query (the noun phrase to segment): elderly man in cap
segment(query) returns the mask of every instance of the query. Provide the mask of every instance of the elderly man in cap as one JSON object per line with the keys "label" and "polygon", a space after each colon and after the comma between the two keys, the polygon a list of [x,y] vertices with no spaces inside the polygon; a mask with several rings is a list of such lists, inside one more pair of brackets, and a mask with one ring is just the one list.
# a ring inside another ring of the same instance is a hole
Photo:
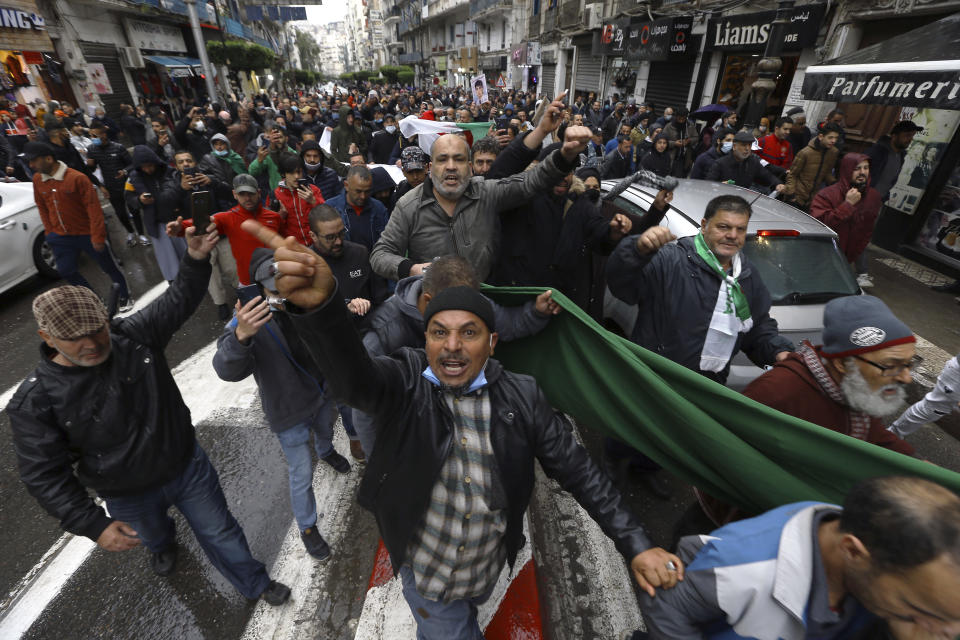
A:
{"label": "elderly man in cap", "polygon": [[443,289],[429,301],[424,312],[425,350],[405,348],[390,356],[369,357],[330,269],[316,253],[248,222],[244,226],[275,249],[276,283],[284,299],[289,320],[327,378],[335,398],[374,415],[378,441],[360,488],[359,502],[375,512],[381,535],[418,626],[418,637],[429,640],[482,639],[476,607],[490,596],[506,560],[512,566],[522,542],[522,520],[533,489],[534,459],[587,509],[631,564],[637,582],[652,594],[655,586],[674,586],[682,576],[682,565],[677,557],[651,545],[639,521],[627,509],[620,494],[567,429],[563,416],[553,410],[533,379],[506,371],[492,357],[498,339],[493,306],[479,291],[465,285]]}
{"label": "elderly man in cap", "polygon": [[903,407],[906,396],[906,385],[912,381],[911,371],[919,360],[916,356],[914,336],[908,327],[894,315],[882,301],[872,296],[862,295],[837,298],[826,304],[824,312],[823,345],[815,346],[807,342],[754,381],[744,391],[745,395],[777,410],[849,436],[909,455],[915,451],[912,446],[885,428],[884,419],[895,417]]}
{"label": "elderly man in cap", "polygon": [[85,174],[70,168],[62,161],[55,160],[53,148],[46,143],[30,142],[25,145],[24,154],[33,173],[34,197],[46,234],[45,240],[53,251],[59,274],[71,284],[93,289],[77,268],[79,255],[84,252],[91,257],[119,288],[120,311],[129,310],[133,305],[125,278],[115,263],[107,246],[107,235],[103,211],[93,185]]}
{"label": "elderly man in cap", "polygon": [[[213,224],[206,235],[187,233],[188,250],[175,281],[157,301],[130,317],[112,320],[96,295],[84,287],[66,286],[49,290],[36,298],[32,308],[43,340],[41,364],[19,387],[7,407],[21,478],[31,494],[69,532],[89,538],[108,551],[127,551],[143,542],[151,553],[151,567],[162,577],[174,571],[177,553],[174,522],[166,513],[174,505],[183,514],[211,563],[246,597],[278,605],[289,599],[289,588],[270,579],[263,564],[251,556],[244,533],[229,510],[215,470],[197,441],[192,420],[164,356],[164,348],[201,302],[210,276],[209,255],[218,238]],[[104,498],[109,515],[93,500],[88,488]]]}

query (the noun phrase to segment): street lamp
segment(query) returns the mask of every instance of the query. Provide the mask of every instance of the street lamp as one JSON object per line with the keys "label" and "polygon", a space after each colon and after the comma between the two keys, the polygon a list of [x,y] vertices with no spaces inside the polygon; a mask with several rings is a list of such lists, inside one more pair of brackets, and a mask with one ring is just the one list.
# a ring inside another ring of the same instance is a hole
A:
{"label": "street lamp", "polygon": [[771,26],[763,57],[757,64],[758,75],[752,85],[750,96],[743,115],[743,125],[746,130],[751,131],[758,126],[761,118],[765,116],[767,108],[767,98],[775,89],[777,76],[782,66],[781,54],[783,49],[785,30],[795,3],[795,0],[779,0],[775,19]]}
{"label": "street lamp", "polygon": [[210,62],[206,49],[199,21],[196,5],[196,0],[184,0],[187,7],[192,30],[196,47],[198,51],[204,73],[207,91],[211,102],[218,102],[218,96],[214,82],[213,68]]}

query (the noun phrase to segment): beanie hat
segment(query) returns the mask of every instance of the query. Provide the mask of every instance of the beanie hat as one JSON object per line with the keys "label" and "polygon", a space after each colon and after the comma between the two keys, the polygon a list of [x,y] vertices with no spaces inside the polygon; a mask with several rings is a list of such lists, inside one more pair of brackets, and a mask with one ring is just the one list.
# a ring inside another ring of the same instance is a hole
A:
{"label": "beanie hat", "polygon": [[470,312],[478,316],[484,323],[491,333],[495,331],[494,312],[492,303],[476,289],[468,286],[456,286],[444,289],[439,292],[430,300],[424,313],[424,325],[428,326],[431,319],[436,313],[447,310],[458,310]]}
{"label": "beanie hat", "polygon": [[868,295],[858,295],[837,298],[827,303],[824,310],[823,323],[823,340],[822,355],[829,358],[839,358],[848,357],[916,341],[912,332],[904,323],[894,316],[890,309],[878,298]]}

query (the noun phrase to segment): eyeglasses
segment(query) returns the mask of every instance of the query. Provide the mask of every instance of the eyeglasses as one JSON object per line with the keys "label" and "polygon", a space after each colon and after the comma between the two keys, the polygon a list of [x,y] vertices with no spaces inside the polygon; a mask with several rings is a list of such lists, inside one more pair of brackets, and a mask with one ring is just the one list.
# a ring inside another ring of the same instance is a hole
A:
{"label": "eyeglasses", "polygon": [[865,362],[875,367],[881,371],[881,377],[892,378],[898,376],[905,370],[913,371],[917,366],[923,362],[923,357],[916,355],[906,364],[885,366],[859,356],[853,356],[858,360]]}
{"label": "eyeglasses", "polygon": [[331,243],[338,239],[342,239],[345,238],[346,232],[345,228],[337,233],[333,234],[328,234],[320,236],[321,239],[328,243]]}

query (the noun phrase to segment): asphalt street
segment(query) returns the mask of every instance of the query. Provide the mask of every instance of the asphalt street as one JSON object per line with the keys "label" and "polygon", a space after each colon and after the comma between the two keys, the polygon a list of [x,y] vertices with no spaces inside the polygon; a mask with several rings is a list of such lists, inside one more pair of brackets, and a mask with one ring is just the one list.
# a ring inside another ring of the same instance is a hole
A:
{"label": "asphalt street", "polygon": [[[294,576],[296,605],[283,623],[295,631],[288,637],[353,638],[361,618],[378,540],[372,516],[356,506],[353,496],[361,468],[340,477],[320,463],[315,484],[324,516],[320,528],[334,550],[333,560],[321,565],[307,559],[292,528],[285,466],[277,440],[265,425],[251,379],[231,386],[209,377],[210,346],[223,328],[208,297],[169,345],[167,355],[193,413],[200,441],[218,470],[231,509],[244,528],[253,553],[281,576]],[[22,637],[34,639],[61,638],[197,638],[220,639],[274,637],[275,613],[244,599],[209,565],[183,521],[177,516],[181,552],[176,574],[164,580],[152,575],[145,549],[113,554],[94,548],[62,582],[62,588],[34,617]],[[0,550],[0,625],[11,606],[11,596],[22,593],[25,577],[49,560],[43,556],[63,538],[57,522],[38,507],[19,481],[6,413],[0,415]],[[877,284],[873,291],[921,336],[932,367],[938,356],[960,354],[960,308],[950,295],[932,293],[923,279],[931,276],[894,256],[871,250],[871,267]],[[14,388],[37,365],[39,344],[30,308],[34,296],[59,283],[35,277],[0,296],[0,346],[5,354],[0,372],[0,393]],[[653,497],[636,478],[626,478],[622,486],[636,512],[643,518],[656,544],[670,545],[678,521],[693,501],[689,486],[665,473],[673,495],[668,501]],[[149,247],[125,247],[119,223],[110,219],[111,236],[135,298],[142,297],[162,280]],[[920,431],[910,439],[922,455],[937,464],[960,471],[960,420],[955,413],[937,428]],[[110,282],[89,260],[82,264],[82,272],[102,294]],[[584,442],[599,461],[600,436],[583,430]],[[912,402],[926,390],[918,381],[909,389]],[[338,426],[337,447],[346,455],[346,439]],[[939,371],[921,372],[924,383],[932,381]],[[533,538],[544,538],[539,521]]]}

